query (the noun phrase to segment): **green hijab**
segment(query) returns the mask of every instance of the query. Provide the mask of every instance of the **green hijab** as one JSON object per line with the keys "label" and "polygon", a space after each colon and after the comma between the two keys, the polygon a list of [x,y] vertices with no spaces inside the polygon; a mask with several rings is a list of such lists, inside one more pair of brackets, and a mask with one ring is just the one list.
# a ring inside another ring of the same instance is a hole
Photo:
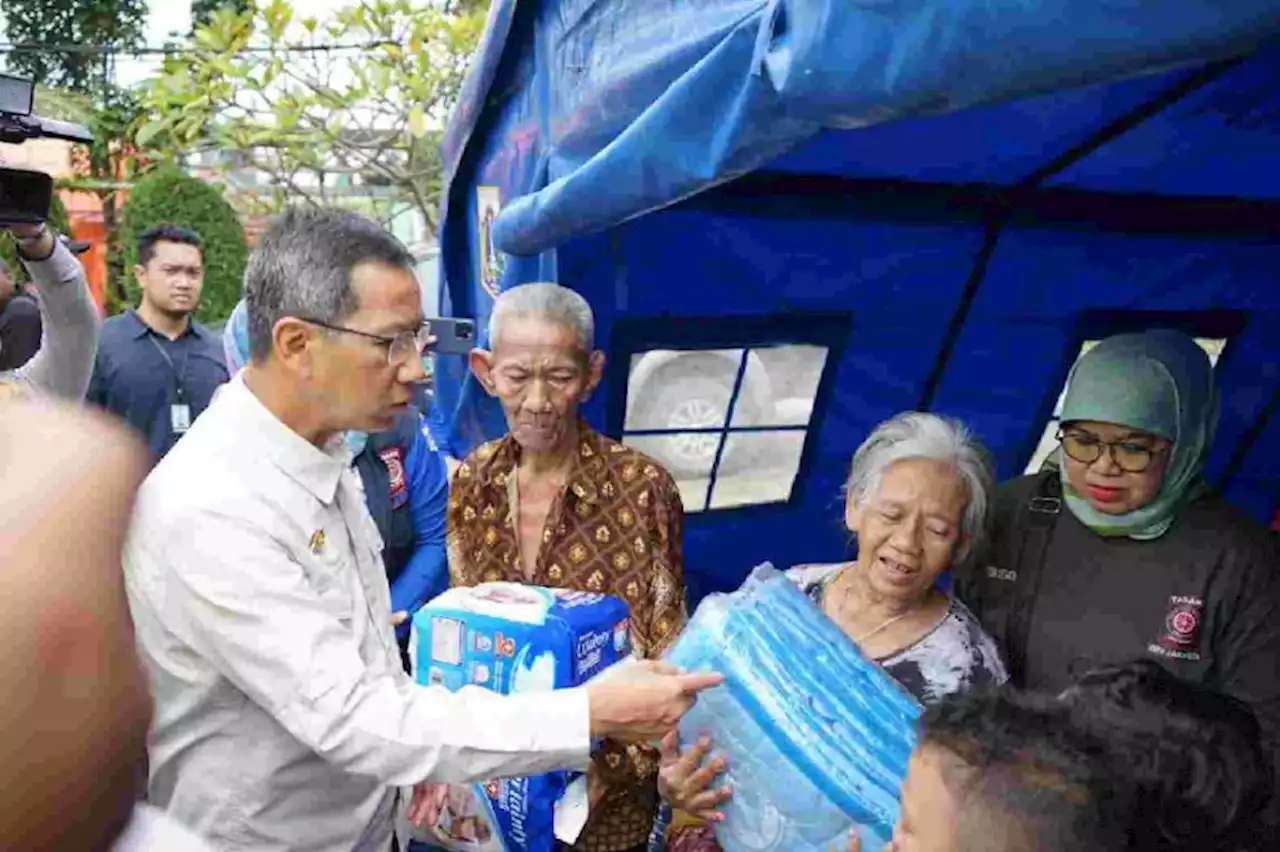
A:
{"label": "green hijab", "polygon": [[[1180,508],[1204,490],[1202,471],[1213,440],[1218,414],[1218,399],[1212,366],[1205,352],[1189,336],[1173,330],[1152,330],[1141,333],[1119,335],[1103,340],[1077,361],[1069,377],[1060,422],[1091,421],[1114,423],[1172,440],[1172,448],[1160,490],[1148,504],[1121,516],[1098,512],[1063,478],[1065,502],[1077,519],[1100,535],[1149,540],[1162,536],[1172,525]],[[1067,460],[1060,456],[1059,463],[1064,469]]]}

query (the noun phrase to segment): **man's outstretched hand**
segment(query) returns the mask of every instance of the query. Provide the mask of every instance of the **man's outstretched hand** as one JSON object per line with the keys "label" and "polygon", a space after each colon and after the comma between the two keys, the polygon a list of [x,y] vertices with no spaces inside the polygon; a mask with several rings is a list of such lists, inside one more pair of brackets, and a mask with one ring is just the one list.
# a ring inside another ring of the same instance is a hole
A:
{"label": "man's outstretched hand", "polygon": [[723,683],[723,676],[715,673],[687,673],[668,663],[655,661],[628,661],[609,670],[586,686],[590,704],[591,733],[593,737],[606,737],[626,743],[652,743],[663,738],[695,703],[698,693]]}

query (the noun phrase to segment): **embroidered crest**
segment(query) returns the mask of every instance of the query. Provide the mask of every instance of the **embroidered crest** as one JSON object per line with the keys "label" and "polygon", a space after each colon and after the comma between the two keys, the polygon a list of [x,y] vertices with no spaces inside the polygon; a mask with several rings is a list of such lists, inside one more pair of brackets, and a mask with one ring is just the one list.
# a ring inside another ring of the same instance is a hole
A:
{"label": "embroidered crest", "polygon": [[393,505],[397,507],[403,504],[407,495],[407,481],[403,461],[402,449],[396,445],[379,451],[379,455],[387,470],[389,494]]}
{"label": "embroidered crest", "polygon": [[1204,600],[1194,596],[1174,596],[1169,598],[1164,619],[1156,640],[1148,649],[1151,653],[1168,658],[1192,661],[1198,661],[1202,658],[1199,648],[1203,626]]}

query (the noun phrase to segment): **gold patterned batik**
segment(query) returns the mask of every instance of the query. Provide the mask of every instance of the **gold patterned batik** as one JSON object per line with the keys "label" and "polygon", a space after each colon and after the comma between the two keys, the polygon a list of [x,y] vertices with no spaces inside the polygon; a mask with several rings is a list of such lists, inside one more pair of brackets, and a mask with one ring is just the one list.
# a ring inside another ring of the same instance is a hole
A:
{"label": "gold patterned batik", "polygon": [[[639,657],[657,658],[682,629],[687,618],[681,549],[683,509],[675,481],[661,465],[639,452],[607,438],[580,422],[577,456],[563,490],[550,508],[531,583],[538,585],[604,593],[621,598],[629,605],[633,644]],[[494,580],[526,581],[521,565],[514,488],[520,447],[510,436],[479,448],[461,464],[454,478],[449,501],[448,536],[452,585],[467,586]],[[656,777],[659,758],[653,749],[606,742],[593,759],[606,791],[576,847],[584,852],[619,852],[645,843],[657,809]]]}

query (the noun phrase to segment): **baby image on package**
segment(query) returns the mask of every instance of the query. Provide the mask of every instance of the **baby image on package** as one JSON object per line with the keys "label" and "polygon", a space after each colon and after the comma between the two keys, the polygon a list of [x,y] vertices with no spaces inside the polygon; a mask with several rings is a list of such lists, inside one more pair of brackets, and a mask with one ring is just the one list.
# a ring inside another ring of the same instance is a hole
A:
{"label": "baby image on package", "polygon": [[[629,614],[625,602],[605,595],[498,582],[448,590],[414,614],[410,652],[416,682],[454,691],[471,685],[509,694],[577,687],[631,654]],[[427,820],[414,833],[415,847],[460,852],[552,852],[555,848],[555,809],[578,774],[557,772],[532,777],[495,779],[479,785],[432,785],[426,805]]]}

